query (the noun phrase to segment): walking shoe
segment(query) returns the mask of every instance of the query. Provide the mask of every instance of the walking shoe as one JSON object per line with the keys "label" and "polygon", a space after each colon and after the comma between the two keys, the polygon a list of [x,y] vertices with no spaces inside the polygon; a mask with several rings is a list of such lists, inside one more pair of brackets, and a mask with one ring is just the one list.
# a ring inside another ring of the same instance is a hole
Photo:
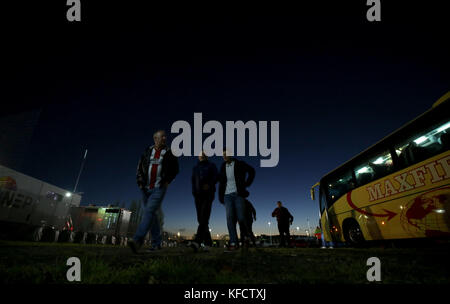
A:
{"label": "walking shoe", "polygon": [[162,250],[162,249],[161,245],[156,245],[158,246],[150,246],[146,251],[147,253],[151,253]]}
{"label": "walking shoe", "polygon": [[196,252],[197,252],[200,247],[200,246],[197,242],[193,241],[189,241],[187,245],[189,247],[193,249],[195,253]]}
{"label": "walking shoe", "polygon": [[132,239],[130,240],[129,240],[127,244],[128,244],[128,245],[131,249],[134,254],[137,254],[142,245],[142,244],[139,243]]}
{"label": "walking shoe", "polygon": [[237,251],[238,247],[234,245],[231,245],[227,246],[227,247],[224,252],[233,252]]}
{"label": "walking shoe", "polygon": [[206,245],[203,243],[201,243],[200,247],[201,251],[205,252],[209,252],[210,251],[210,247]]}

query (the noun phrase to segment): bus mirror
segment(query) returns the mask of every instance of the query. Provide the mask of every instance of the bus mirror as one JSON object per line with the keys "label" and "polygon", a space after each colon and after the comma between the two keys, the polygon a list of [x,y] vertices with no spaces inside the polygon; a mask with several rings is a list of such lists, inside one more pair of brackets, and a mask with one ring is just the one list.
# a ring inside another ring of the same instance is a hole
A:
{"label": "bus mirror", "polygon": [[310,192],[311,190],[311,199],[314,200],[315,200],[315,188],[321,184],[318,182],[312,186]]}

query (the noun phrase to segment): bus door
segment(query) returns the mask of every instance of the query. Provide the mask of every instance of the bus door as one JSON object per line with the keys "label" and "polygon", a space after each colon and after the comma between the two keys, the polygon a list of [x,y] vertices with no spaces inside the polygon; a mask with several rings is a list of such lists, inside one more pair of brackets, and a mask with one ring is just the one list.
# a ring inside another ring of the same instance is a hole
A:
{"label": "bus door", "polygon": [[325,241],[330,241],[335,242],[337,241],[335,235],[331,231],[333,225],[330,223],[330,219],[328,213],[328,205],[326,196],[322,187],[320,187],[320,183],[317,183],[311,187],[311,199],[315,201],[315,193],[317,187],[319,194],[319,215],[320,227],[323,233]]}

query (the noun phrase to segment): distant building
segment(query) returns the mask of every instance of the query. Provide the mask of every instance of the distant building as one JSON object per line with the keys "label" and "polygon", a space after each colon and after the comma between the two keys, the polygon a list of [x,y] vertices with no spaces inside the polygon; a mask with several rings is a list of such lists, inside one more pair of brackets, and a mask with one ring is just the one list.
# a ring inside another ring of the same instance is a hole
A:
{"label": "distant building", "polygon": [[0,224],[6,224],[10,229],[0,229],[0,233],[4,232],[8,235],[12,234],[24,227],[33,228],[38,235],[44,227],[51,227],[55,231],[59,231],[65,229],[68,221],[69,213],[71,207],[80,205],[81,196],[35,178],[28,176],[10,168],[0,165]]}

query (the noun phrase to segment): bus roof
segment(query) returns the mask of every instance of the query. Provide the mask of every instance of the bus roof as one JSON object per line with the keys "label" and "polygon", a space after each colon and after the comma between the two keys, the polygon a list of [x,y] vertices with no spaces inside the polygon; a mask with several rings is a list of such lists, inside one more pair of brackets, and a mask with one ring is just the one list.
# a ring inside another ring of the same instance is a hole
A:
{"label": "bus roof", "polygon": [[432,107],[434,108],[435,107],[443,103],[444,102],[448,101],[450,98],[450,91],[449,91],[440,98],[434,103]]}
{"label": "bus roof", "polygon": [[384,137],[380,140],[367,148],[341,165],[337,167],[323,176],[321,180],[335,172],[344,167],[358,157],[389,138],[393,135],[399,132],[417,120],[431,111],[438,106],[450,100],[450,91],[449,91],[440,98],[433,104],[432,108],[426,111],[414,119],[410,121],[396,130],[392,132],[388,135]]}

